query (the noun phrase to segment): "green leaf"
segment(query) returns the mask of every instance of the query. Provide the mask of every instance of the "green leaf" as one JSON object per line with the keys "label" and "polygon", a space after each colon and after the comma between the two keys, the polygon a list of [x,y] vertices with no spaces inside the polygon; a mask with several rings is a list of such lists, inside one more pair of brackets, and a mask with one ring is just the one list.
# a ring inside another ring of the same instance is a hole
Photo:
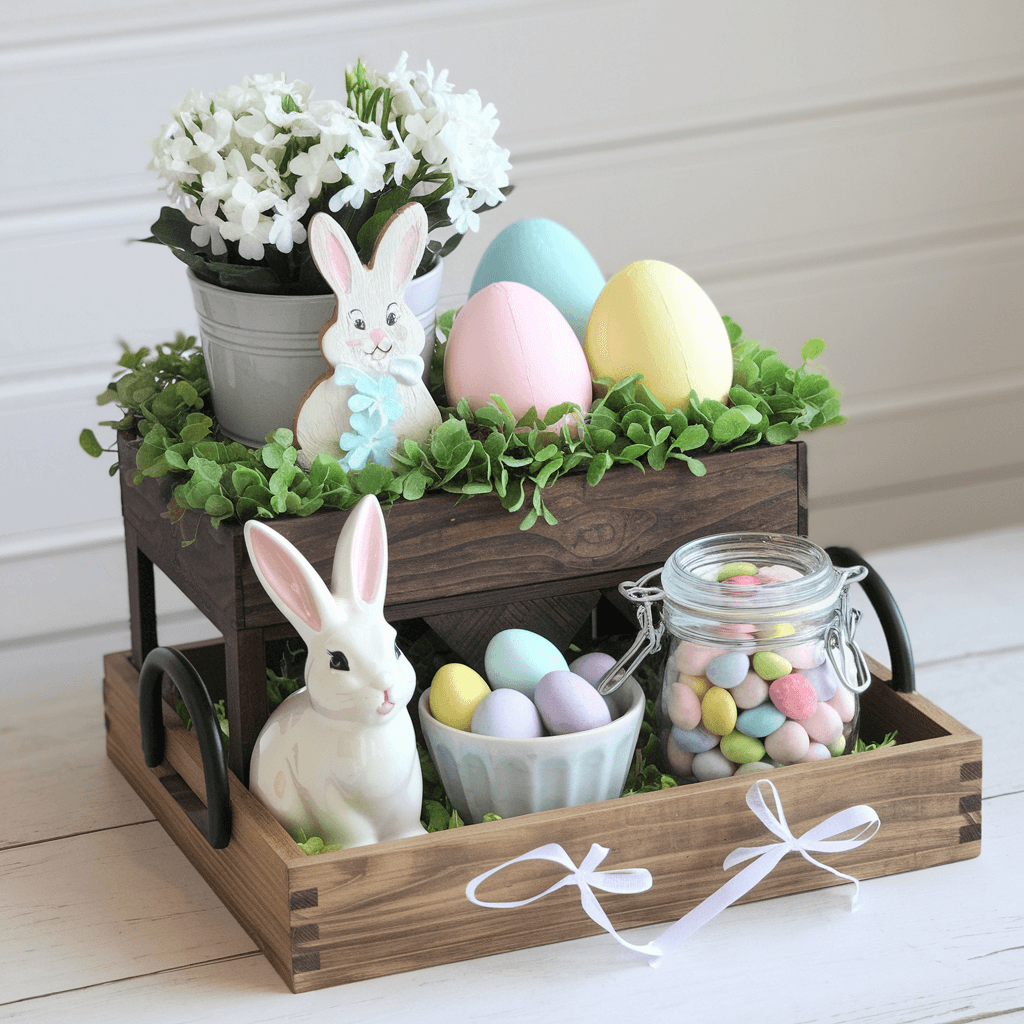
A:
{"label": "green leaf", "polygon": [[812,338],[805,343],[801,350],[801,357],[806,362],[812,361],[816,359],[822,354],[826,347],[825,341],[819,338]]}
{"label": "green leaf", "polygon": [[742,436],[750,428],[750,422],[744,414],[735,408],[726,411],[715,420],[712,432],[712,439],[719,444],[725,444]]}
{"label": "green leaf", "polygon": [[80,445],[86,453],[95,458],[101,457],[103,449],[95,437],[94,432],[90,429],[83,429],[79,436],[79,441]]}
{"label": "green leaf", "polygon": [[803,398],[807,398],[829,390],[829,380],[822,375],[816,374],[810,374],[797,380],[793,389],[793,393],[799,397]]}

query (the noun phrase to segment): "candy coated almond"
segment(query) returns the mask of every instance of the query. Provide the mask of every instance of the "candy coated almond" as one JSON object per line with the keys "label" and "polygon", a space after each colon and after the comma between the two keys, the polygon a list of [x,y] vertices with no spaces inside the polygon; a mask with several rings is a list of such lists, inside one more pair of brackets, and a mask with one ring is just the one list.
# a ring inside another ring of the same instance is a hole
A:
{"label": "candy coated almond", "polygon": [[808,748],[808,752],[800,759],[800,763],[806,763],[830,759],[832,755],[827,747],[819,742],[811,742]]}
{"label": "candy coated almond", "polygon": [[802,578],[802,574],[797,570],[788,566],[778,565],[763,566],[757,570],[756,574],[761,578],[763,582],[769,584],[773,583],[788,582]]}
{"label": "candy coated almond", "polygon": [[703,676],[684,675],[679,676],[679,682],[692,689],[701,701],[713,684]]}
{"label": "candy coated almond", "polygon": [[760,586],[763,582],[759,577],[752,575],[736,575],[724,581],[727,585],[740,586]]}
{"label": "candy coated almond", "polygon": [[720,655],[708,664],[705,671],[706,676],[714,685],[728,689],[738,685],[742,682],[750,668],[750,662],[748,656],[740,652],[735,651]]}
{"label": "candy coated almond", "polygon": [[730,690],[738,708],[743,709],[755,708],[764,703],[768,698],[768,683],[755,672],[751,670],[740,684]]}
{"label": "candy coated almond", "polygon": [[810,740],[806,731],[798,722],[788,721],[777,730],[764,739],[764,744],[767,755],[779,763],[790,764],[797,762],[808,753]]}
{"label": "candy coated almond", "polygon": [[736,772],[736,765],[727,758],[716,748],[693,756],[692,773],[700,781],[711,781],[711,780],[731,777]]}
{"label": "candy coated almond", "polygon": [[843,723],[837,711],[826,703],[819,702],[813,714],[807,718],[799,720],[812,740],[822,744],[827,747],[843,736]]}
{"label": "candy coated almond", "polygon": [[743,764],[753,762],[758,762],[765,756],[765,749],[763,743],[759,740],[743,734],[738,731],[734,731],[722,738],[720,746],[721,752],[727,759],[736,764]]}
{"label": "candy coated almond", "polygon": [[682,682],[673,683],[668,691],[667,712],[672,724],[684,730],[690,730],[696,728],[700,724],[702,715],[701,701],[693,689]]}
{"label": "candy coated almond", "polygon": [[692,772],[693,752],[686,751],[680,748],[670,732],[666,747],[666,754],[670,770],[678,776],[690,776]]}
{"label": "candy coated almond", "polygon": [[757,568],[753,563],[747,562],[731,562],[722,566],[717,575],[717,581],[722,582],[738,576],[750,576],[754,575],[758,572]]}
{"label": "candy coated almond", "polygon": [[702,712],[702,723],[705,729],[718,736],[723,736],[733,731],[735,727],[737,718],[737,708],[735,702],[728,690],[721,687],[713,686],[708,691],[701,704]]}
{"label": "candy coated almond", "polygon": [[813,685],[800,673],[793,673],[775,680],[769,687],[769,697],[774,705],[789,718],[798,721],[808,718],[813,714],[819,703]]}
{"label": "candy coated almond", "polygon": [[853,694],[845,686],[840,685],[831,699],[825,702],[830,706],[838,713],[840,718],[844,723],[848,723],[852,721],[855,713],[855,702]]}
{"label": "candy coated almond", "polygon": [[709,662],[720,655],[726,653],[724,649],[711,647],[684,640],[680,642],[675,655],[676,666],[682,675],[701,676]]}
{"label": "candy coated almond", "polygon": [[709,732],[701,726],[691,730],[682,730],[677,727],[672,728],[671,737],[680,750],[692,753],[697,753],[711,749],[719,744],[720,737]]}
{"label": "candy coated almond", "polygon": [[793,671],[791,663],[780,654],[770,651],[759,651],[753,655],[752,664],[754,671],[764,680],[771,681],[787,675]]}

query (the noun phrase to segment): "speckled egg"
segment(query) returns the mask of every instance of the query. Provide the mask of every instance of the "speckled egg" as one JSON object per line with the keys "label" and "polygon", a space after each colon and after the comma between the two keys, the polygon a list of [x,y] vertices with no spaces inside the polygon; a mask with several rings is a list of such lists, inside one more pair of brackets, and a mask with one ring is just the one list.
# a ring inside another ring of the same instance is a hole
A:
{"label": "speckled egg", "polygon": [[558,735],[580,732],[600,727],[611,722],[610,711],[604,699],[588,681],[566,669],[547,672],[537,684],[534,700],[542,721],[549,732]]}
{"label": "speckled egg", "polygon": [[478,266],[470,288],[470,296],[496,282],[515,282],[531,287],[551,301],[570,325],[579,340],[583,339],[590,312],[606,281],[595,260],[580,240],[564,226],[543,217],[517,221],[500,232],[488,246]]}
{"label": "speckled egg", "polygon": [[496,634],[489,642],[485,652],[484,662],[487,679],[494,688],[506,687],[518,690],[533,698],[539,680],[547,673],[556,670],[567,670],[568,666],[564,657],[551,641],[536,633],[523,629],[507,629]]}
{"label": "speckled egg", "polygon": [[491,394],[501,396],[514,416],[521,417],[533,406],[541,416],[560,403],[573,402],[587,413],[593,397],[590,369],[577,338],[568,322],[548,298],[526,285],[510,282],[492,283],[471,297],[457,316],[445,347],[444,378],[448,402],[454,406],[464,397],[475,410],[491,403]]}
{"label": "speckled egg", "polygon": [[643,373],[645,386],[668,408],[687,408],[691,389],[702,399],[725,400],[732,382],[733,368],[732,350],[724,322],[708,295],[684,271],[658,260],[642,260],[629,265],[609,280],[596,300],[588,322],[583,346],[594,377],[608,376],[618,381],[632,373]]}
{"label": "speckled egg", "polygon": [[809,717],[813,714],[818,704],[817,694],[809,681],[801,673],[792,673],[772,681],[769,690],[769,697],[773,704],[789,718],[799,721]]}
{"label": "speckled egg", "polygon": [[544,735],[544,728],[536,707],[529,697],[517,690],[502,687],[487,694],[477,705],[472,716],[470,731],[477,734],[516,739],[535,738]]}
{"label": "speckled egg", "polygon": [[453,728],[469,732],[475,708],[490,692],[487,682],[474,670],[463,664],[451,663],[441,667],[434,676],[430,687],[429,706],[432,716],[440,722]]}

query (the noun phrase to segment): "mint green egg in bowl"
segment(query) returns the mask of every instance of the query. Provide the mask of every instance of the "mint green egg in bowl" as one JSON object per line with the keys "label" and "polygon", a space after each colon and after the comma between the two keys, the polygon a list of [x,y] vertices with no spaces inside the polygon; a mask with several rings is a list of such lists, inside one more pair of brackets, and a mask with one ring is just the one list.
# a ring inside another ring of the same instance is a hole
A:
{"label": "mint green egg in bowl", "polygon": [[453,806],[466,823],[479,823],[488,812],[503,818],[614,799],[621,795],[633,757],[644,714],[645,698],[642,689],[631,676],[615,691],[605,697],[613,719],[609,724],[586,731],[527,739],[516,739],[476,734],[446,726],[432,717],[429,708],[429,689],[422,693],[418,706],[420,722],[429,753]]}

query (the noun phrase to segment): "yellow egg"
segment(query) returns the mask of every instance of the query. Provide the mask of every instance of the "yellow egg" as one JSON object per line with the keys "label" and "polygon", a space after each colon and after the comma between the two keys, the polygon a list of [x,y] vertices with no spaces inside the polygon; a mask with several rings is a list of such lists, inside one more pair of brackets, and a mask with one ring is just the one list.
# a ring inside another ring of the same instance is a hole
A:
{"label": "yellow egg", "polygon": [[474,710],[479,702],[491,691],[486,681],[472,669],[463,664],[451,663],[441,667],[433,678],[429,695],[429,706],[432,716],[443,724],[469,732]]}
{"label": "yellow egg", "polygon": [[733,367],[732,350],[723,320],[708,295],[684,271],[661,261],[645,260],[632,263],[606,282],[590,314],[584,341],[584,349],[593,377],[609,376],[618,381],[636,372],[643,373],[645,386],[668,408],[686,408],[692,388],[701,399],[725,400],[732,382]]}

